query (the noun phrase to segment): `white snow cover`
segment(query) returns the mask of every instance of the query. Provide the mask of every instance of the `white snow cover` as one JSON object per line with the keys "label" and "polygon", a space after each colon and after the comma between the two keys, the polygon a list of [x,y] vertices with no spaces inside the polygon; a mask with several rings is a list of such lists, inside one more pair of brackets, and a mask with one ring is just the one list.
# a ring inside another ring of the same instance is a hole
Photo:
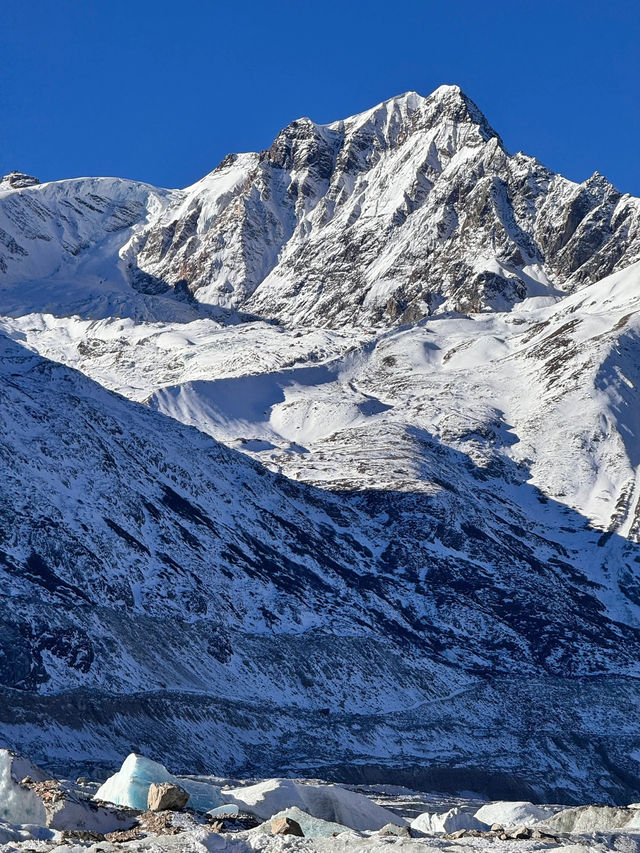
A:
{"label": "white snow cover", "polygon": [[149,787],[153,783],[169,782],[183,787],[190,795],[188,806],[198,811],[206,811],[224,804],[219,787],[189,779],[179,779],[173,775],[160,763],[139,755],[132,753],[125,760],[120,770],[106,780],[96,793],[94,799],[101,800],[142,810],[146,810]]}
{"label": "white snow cover", "polygon": [[476,819],[490,826],[497,823],[505,827],[528,826],[552,816],[557,809],[549,806],[541,806],[525,801],[496,801],[482,806],[475,814]]}
{"label": "white snow cover", "polygon": [[348,790],[336,785],[306,784],[287,779],[273,778],[251,786],[232,789],[223,793],[226,799],[237,804],[242,810],[263,819],[295,806],[313,817],[326,821],[337,823],[358,831],[379,829],[387,823],[402,825],[405,821],[392,812],[378,805],[365,796]]}
{"label": "white snow cover", "polygon": [[[34,780],[38,778],[41,771],[25,759],[17,758],[7,749],[0,749],[0,820],[13,824],[36,824],[42,826],[46,825],[46,812],[42,802],[31,790],[18,784],[24,776],[31,775]],[[14,769],[14,761],[17,765]]]}
{"label": "white snow cover", "polygon": [[411,822],[411,828],[429,834],[449,833],[464,829],[487,830],[487,824],[479,820],[470,813],[462,811],[459,807],[455,807],[443,813],[432,813],[426,812],[420,815]]}

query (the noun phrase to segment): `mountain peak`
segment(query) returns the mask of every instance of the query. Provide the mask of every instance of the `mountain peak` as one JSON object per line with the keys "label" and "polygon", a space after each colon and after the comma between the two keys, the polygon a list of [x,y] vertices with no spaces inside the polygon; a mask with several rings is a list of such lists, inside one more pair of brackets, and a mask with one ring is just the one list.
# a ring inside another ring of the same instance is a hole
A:
{"label": "mountain peak", "polygon": [[444,84],[435,89],[425,100],[437,110],[438,117],[442,116],[458,123],[471,122],[479,126],[484,139],[497,138],[502,143],[499,135],[491,126],[483,113],[472,99],[457,85]]}
{"label": "mountain peak", "polygon": [[484,141],[495,138],[503,145],[499,135],[490,125],[484,115],[474,102],[456,85],[443,84],[427,96],[411,90],[392,97],[363,112],[354,115],[344,120],[332,123],[327,127],[338,130],[363,128],[369,124],[380,125],[388,124],[393,117],[396,122],[410,120],[413,128],[417,130],[431,128],[443,121],[455,124],[476,124]]}

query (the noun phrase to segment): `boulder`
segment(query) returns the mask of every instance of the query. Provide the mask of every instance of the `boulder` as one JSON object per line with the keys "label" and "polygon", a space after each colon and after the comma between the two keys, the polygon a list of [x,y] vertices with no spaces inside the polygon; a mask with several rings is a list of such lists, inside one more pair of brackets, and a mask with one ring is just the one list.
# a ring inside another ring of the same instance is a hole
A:
{"label": "boulder", "polygon": [[149,787],[147,804],[150,811],[162,811],[166,810],[181,811],[186,805],[189,799],[189,794],[181,787],[168,782],[162,783],[151,783]]}
{"label": "boulder", "polygon": [[519,826],[513,830],[509,833],[510,837],[514,839],[527,839],[531,838],[532,831],[529,827],[525,826]]}
{"label": "boulder", "polygon": [[300,837],[304,837],[304,834],[299,824],[294,819],[287,817],[282,817],[273,820],[271,823],[271,832],[275,835],[292,835]]}

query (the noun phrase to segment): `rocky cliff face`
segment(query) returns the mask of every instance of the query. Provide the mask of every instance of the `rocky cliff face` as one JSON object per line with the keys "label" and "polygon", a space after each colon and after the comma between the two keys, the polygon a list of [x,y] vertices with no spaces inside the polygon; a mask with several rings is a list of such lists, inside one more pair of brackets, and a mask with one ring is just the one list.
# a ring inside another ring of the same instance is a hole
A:
{"label": "rocky cliff face", "polygon": [[0,183],[0,458],[0,571],[5,598],[0,631],[0,727],[8,743],[58,766],[94,759],[113,764],[132,748],[172,757],[175,769],[246,773],[302,772],[557,800],[638,800],[640,607],[638,363],[640,352],[638,201],[615,191],[600,175],[576,186],[523,155],[510,156],[479,110],[455,87],[442,87],[427,99],[410,93],[345,121],[321,127],[306,119],[291,124],[263,153],[232,156],[195,186],[174,192],[118,179],[79,179],[39,185],[21,179]]}

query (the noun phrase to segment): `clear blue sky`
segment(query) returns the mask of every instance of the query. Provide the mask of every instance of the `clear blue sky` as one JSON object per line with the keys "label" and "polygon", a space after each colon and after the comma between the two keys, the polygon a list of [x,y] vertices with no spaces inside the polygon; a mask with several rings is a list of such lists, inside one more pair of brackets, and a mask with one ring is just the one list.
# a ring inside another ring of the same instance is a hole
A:
{"label": "clear blue sky", "polygon": [[323,123],[347,116],[408,89],[427,94],[441,83],[456,83],[474,99],[512,151],[523,150],[571,178],[581,181],[598,169],[622,190],[640,195],[640,14],[636,0],[515,0],[499,2],[476,0],[342,0],[236,0],[0,0],[0,173],[17,168],[46,180],[83,175],[119,175],[167,186],[186,186],[214,168],[227,152],[267,148],[280,128],[303,114]]}

